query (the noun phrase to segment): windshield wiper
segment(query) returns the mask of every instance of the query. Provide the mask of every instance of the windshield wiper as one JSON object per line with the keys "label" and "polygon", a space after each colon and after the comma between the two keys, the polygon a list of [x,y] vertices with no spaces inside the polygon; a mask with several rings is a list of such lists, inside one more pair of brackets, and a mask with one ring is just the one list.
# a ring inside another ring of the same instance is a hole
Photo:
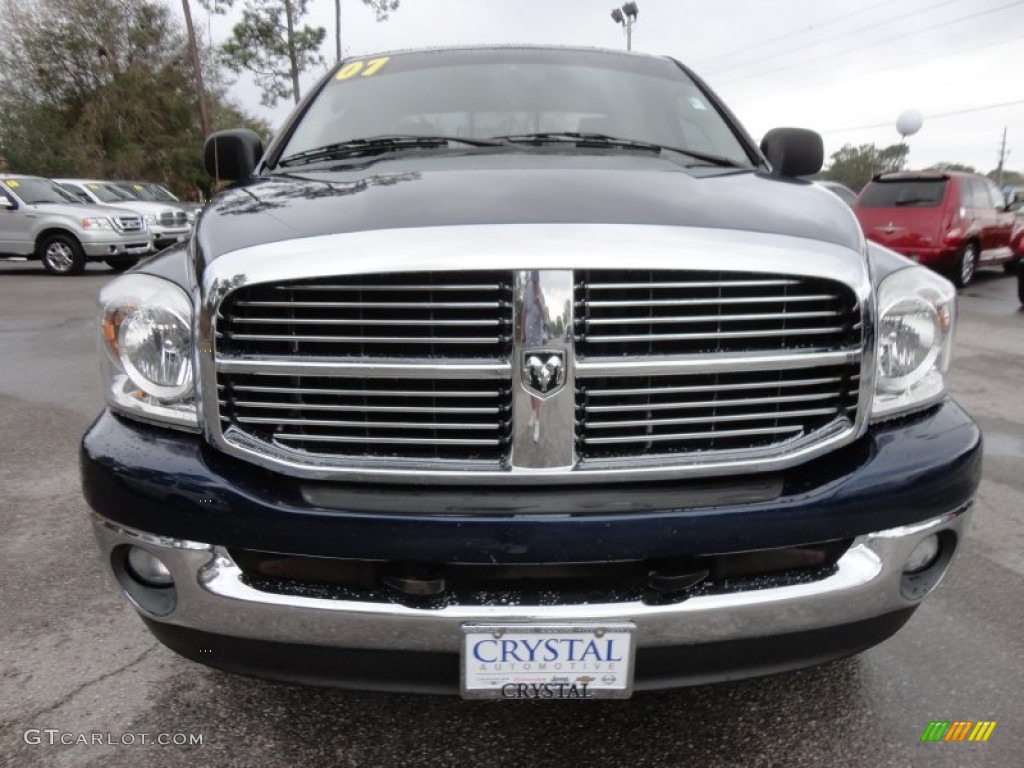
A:
{"label": "windshield wiper", "polygon": [[493,139],[512,143],[570,143],[576,146],[589,147],[602,147],[636,149],[658,152],[667,151],[682,154],[694,159],[717,166],[738,168],[745,167],[725,157],[643,141],[619,137],[593,132],[540,132],[492,137]]}
{"label": "windshield wiper", "polygon": [[938,205],[938,203],[930,198],[908,198],[895,201],[894,205],[898,207],[916,205],[923,203],[931,205]]}
{"label": "windshield wiper", "polygon": [[280,160],[277,165],[285,167],[304,164],[351,155],[357,155],[407,149],[445,147],[454,143],[477,147],[504,146],[502,141],[451,136],[434,136],[390,134],[356,139],[334,143],[292,154]]}

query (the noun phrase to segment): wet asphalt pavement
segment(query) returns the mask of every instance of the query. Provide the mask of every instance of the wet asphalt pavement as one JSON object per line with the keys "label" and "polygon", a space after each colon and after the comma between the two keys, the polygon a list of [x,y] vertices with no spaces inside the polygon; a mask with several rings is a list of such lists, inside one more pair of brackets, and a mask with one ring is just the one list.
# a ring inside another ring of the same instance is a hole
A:
{"label": "wet asphalt pavement", "polygon": [[[971,529],[958,561],[943,584],[894,638],[854,659],[771,678],[634,696],[627,702],[468,702],[447,698],[310,689],[240,678],[183,660],[156,643],[106,580],[93,543],[77,475],[77,441],[101,406],[92,332],[94,293],[113,275],[100,265],[75,279],[50,278],[36,264],[0,263],[0,766],[504,766],[508,765],[711,766],[1018,766],[1024,747],[1024,317],[1016,297],[1016,280],[987,271],[963,294],[952,392],[982,426],[986,436],[985,471]],[[998,724],[987,743],[920,743],[921,735],[930,720],[996,720]],[[201,735],[201,746],[142,744],[163,734]],[[98,734],[103,743],[60,745],[81,733]]]}

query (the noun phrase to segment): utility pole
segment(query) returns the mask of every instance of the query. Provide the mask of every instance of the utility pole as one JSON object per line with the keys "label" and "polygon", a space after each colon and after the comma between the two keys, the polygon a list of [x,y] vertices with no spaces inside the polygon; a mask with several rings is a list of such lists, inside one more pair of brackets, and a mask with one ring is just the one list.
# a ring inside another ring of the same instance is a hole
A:
{"label": "utility pole", "polygon": [[997,168],[997,177],[996,182],[1001,191],[1003,187],[1003,179],[1004,165],[1006,153],[1006,144],[1007,128],[1004,126],[999,156],[999,160]]}
{"label": "utility pole", "polygon": [[342,56],[341,36],[341,0],[335,0],[335,30],[336,52],[336,64],[340,64]]}
{"label": "utility pole", "polygon": [[200,64],[195,34],[188,0],[182,0],[182,4],[186,22],[190,56],[195,80],[197,104],[201,130],[204,140],[210,133],[210,122],[206,104]]}
{"label": "utility pole", "polygon": [[611,12],[611,16],[615,22],[621,25],[625,28],[627,40],[627,51],[631,51],[631,45],[632,29],[636,21],[638,14],[638,5],[634,2],[627,2],[620,8],[616,8]]}

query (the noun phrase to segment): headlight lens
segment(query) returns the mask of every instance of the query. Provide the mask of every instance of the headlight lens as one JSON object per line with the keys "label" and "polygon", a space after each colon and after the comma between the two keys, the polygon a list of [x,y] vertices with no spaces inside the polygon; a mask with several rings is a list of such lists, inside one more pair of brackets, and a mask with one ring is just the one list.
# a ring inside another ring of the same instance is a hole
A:
{"label": "headlight lens", "polygon": [[127,415],[172,426],[196,430],[198,425],[195,403],[192,361],[192,310],[189,298],[180,287],[163,279],[147,275],[129,275],[111,282],[100,294],[101,317],[100,336],[108,401],[112,408]]}
{"label": "headlight lens", "polygon": [[951,283],[928,269],[921,267],[912,267],[898,271],[883,280],[878,291],[878,355],[872,416],[875,421],[897,416],[929,406],[942,398],[946,390],[945,381],[951,359],[955,311],[956,291]]}
{"label": "headlight lens", "polygon": [[112,229],[112,225],[109,219],[101,217],[88,217],[82,219],[82,226],[86,229]]}
{"label": "headlight lens", "polygon": [[157,221],[157,216],[150,214],[144,216],[144,220],[147,225],[155,225]]}

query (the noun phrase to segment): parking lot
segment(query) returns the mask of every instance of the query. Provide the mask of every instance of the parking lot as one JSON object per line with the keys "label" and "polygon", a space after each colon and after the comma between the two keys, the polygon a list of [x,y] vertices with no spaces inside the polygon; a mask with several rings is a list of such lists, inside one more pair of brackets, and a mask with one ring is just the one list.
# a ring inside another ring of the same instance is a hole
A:
{"label": "parking lot", "polygon": [[[106,580],[95,551],[77,473],[78,439],[101,407],[92,324],[95,292],[114,275],[102,265],[91,265],[80,278],[49,278],[37,264],[0,261],[0,525],[0,593],[4,610],[0,641],[0,766],[224,766],[681,765],[1002,766],[1018,764],[1024,745],[1024,447],[1024,321],[1015,281],[996,270],[984,271],[962,295],[952,391],[985,431],[985,474],[968,539],[949,577],[896,637],[856,658],[778,677],[641,695],[624,702],[463,702],[457,699],[302,688],[236,677],[182,660],[156,642]],[[988,743],[921,743],[922,732],[932,720],[997,720]],[[25,735],[46,728],[65,734],[102,734],[102,743],[65,745]],[[141,743],[162,735],[202,735],[202,745]]]}

